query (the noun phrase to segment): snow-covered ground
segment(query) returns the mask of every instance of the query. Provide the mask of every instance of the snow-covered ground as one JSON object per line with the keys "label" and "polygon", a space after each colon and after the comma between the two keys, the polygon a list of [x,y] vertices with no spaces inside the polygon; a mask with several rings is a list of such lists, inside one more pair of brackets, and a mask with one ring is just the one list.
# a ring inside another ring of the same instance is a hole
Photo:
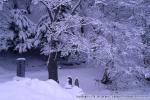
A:
{"label": "snow-covered ground", "polygon": [[41,81],[37,79],[22,78],[22,79],[16,77],[16,78],[13,79],[13,81],[8,82],[0,84],[0,90],[3,92],[0,92],[0,100],[51,100],[77,100],[77,96],[81,95],[81,93],[83,93],[81,89],[77,87],[73,87],[72,89],[65,89],[63,88],[58,84],[54,81],[52,80],[45,81]]}
{"label": "snow-covered ground", "polygon": [[[52,89],[48,90],[50,88],[46,88],[46,86],[51,84],[48,83],[51,81],[47,81],[47,76],[48,78],[47,71],[45,64],[44,66],[45,62],[37,58],[38,57],[33,58],[27,57],[28,62],[26,70],[26,75],[27,79],[21,81],[17,81],[13,78],[16,76],[16,63],[15,61],[16,57],[0,57],[0,83],[0,100],[8,100],[6,99],[1,99],[1,96],[4,95],[7,97],[7,92],[9,98],[9,95],[17,94],[18,93],[16,92],[21,93],[22,89],[27,97],[25,100],[48,100],[46,98],[48,94],[47,92],[51,92]],[[138,89],[126,91],[111,91],[107,89],[106,90],[106,86],[102,84],[95,81],[95,79],[100,79],[102,78],[103,70],[105,70],[100,67],[95,67],[91,66],[94,64],[81,64],[83,65],[70,66],[66,67],[64,65],[62,69],[59,69],[59,77],[61,89],[64,87],[67,79],[67,76],[71,76],[74,80],[77,76],[79,78],[80,88],[82,88],[86,96],[87,95],[88,97],[84,100],[112,100],[135,100],[150,100],[150,89],[148,88]],[[27,95],[34,93],[33,94],[33,98],[31,99]],[[84,99],[84,97],[78,97],[78,99]],[[41,98],[39,94],[36,93],[41,93]],[[102,97],[104,96],[108,95],[107,96],[109,97]],[[40,91],[38,91],[38,88],[40,88]],[[114,95],[119,97],[113,97]],[[18,100],[19,99],[12,99],[14,100]],[[24,100],[23,98],[19,100]],[[10,94],[8,93],[13,93],[14,94]],[[128,96],[132,96],[130,97],[126,97]],[[136,97],[132,97],[133,96],[137,96]],[[52,100],[56,100],[58,99],[54,99]],[[60,99],[58,100],[62,100],[64,99]],[[39,99],[35,99],[38,98],[39,96]],[[53,88],[55,87],[50,87]]]}

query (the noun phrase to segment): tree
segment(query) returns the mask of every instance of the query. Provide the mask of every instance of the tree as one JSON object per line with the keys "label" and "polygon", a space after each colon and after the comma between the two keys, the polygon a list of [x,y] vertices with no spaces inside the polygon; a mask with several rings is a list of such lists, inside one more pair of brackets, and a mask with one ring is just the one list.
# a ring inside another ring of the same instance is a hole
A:
{"label": "tree", "polygon": [[49,14],[41,18],[37,27],[37,34],[35,38],[35,45],[41,46],[42,53],[46,54],[44,55],[49,55],[48,64],[49,79],[53,79],[56,81],[58,81],[57,70],[57,62],[61,52],[61,55],[65,55],[69,53],[70,52],[75,51],[80,47],[81,43],[81,41],[77,38],[81,38],[78,31],[74,32],[75,31],[74,27],[79,27],[76,25],[80,25],[80,20],[83,19],[79,16],[75,15],[75,11],[80,4],[81,0],[79,0],[79,1],[75,7],[72,7],[71,2],[71,0],[54,0],[56,1],[50,0],[35,0],[34,2],[35,4],[38,2],[42,3],[46,8],[48,13]]}
{"label": "tree", "polygon": [[13,9],[15,10],[11,10],[11,20],[12,20],[9,25],[9,29],[12,31],[13,31],[14,36],[12,41],[11,42],[12,47],[14,47],[14,49],[19,51],[19,53],[21,53],[25,52],[30,49],[32,48],[33,40],[34,34],[35,36],[34,32],[35,24],[27,18],[25,14],[28,13],[24,10],[20,9]]}
{"label": "tree", "polygon": [[3,42],[0,43],[3,43],[3,47],[4,45],[8,48],[2,48],[5,49],[11,48],[11,49],[19,51],[19,53],[21,53],[25,52],[30,49],[32,48],[34,33],[35,24],[28,19],[25,14],[26,14],[26,11],[21,9],[12,9],[14,10],[10,10],[9,13],[5,14],[7,13],[2,14],[5,16],[1,18],[4,19],[0,21],[2,22],[1,29],[1,37]]}
{"label": "tree", "polygon": [[[137,82],[138,85],[142,83],[138,78],[145,79],[143,78],[144,74],[143,71],[145,70],[143,67],[143,56],[142,52],[144,48],[144,43],[143,45],[141,36],[144,32],[143,30],[138,27],[136,27],[128,25],[124,25],[119,23],[112,22],[105,22],[105,24],[103,23],[102,27],[104,31],[102,36],[108,41],[109,45],[110,45],[108,49],[105,50],[109,50],[109,54],[108,59],[107,59],[104,61],[106,65],[105,65],[107,70],[107,67],[109,72],[107,77],[107,75],[103,75],[106,76],[104,78],[110,79],[106,81],[112,81],[112,85],[117,84],[117,88],[126,88],[131,86]],[[124,76],[128,77],[128,79],[121,80]],[[135,81],[130,81],[133,79]],[[123,73],[125,74],[121,74],[121,72]],[[100,57],[97,58],[100,59]],[[100,50],[102,49],[97,49]],[[104,56],[103,54],[102,56]],[[119,77],[118,75],[119,73]],[[116,87],[115,85],[114,87]]]}
{"label": "tree", "polygon": [[[136,26],[131,23],[121,22],[119,20],[114,20],[114,18],[115,17],[111,17],[115,14],[119,14],[118,10],[119,11],[124,3],[123,2],[121,6],[120,0],[116,1],[112,0],[109,1],[105,0],[94,0],[98,2],[95,2],[97,6],[96,7],[95,12],[90,12],[95,6],[95,5],[90,8],[89,3],[91,3],[87,1],[86,4],[81,5],[83,9],[80,9],[80,12],[84,12],[84,17],[87,16],[92,18],[92,19],[96,18],[98,19],[94,21],[98,23],[97,24],[93,25],[92,24],[88,25],[84,25],[84,33],[86,33],[86,40],[89,41],[87,46],[88,46],[90,52],[88,54],[96,60],[104,65],[100,67],[106,67],[106,70],[108,67],[109,73],[109,78],[113,85],[117,80],[118,88],[120,84],[124,84],[125,85],[121,87],[126,87],[135,83],[142,83],[138,78],[144,79],[143,76],[144,75],[143,71],[146,70],[143,66],[143,56],[142,52],[144,47],[141,36],[144,32],[144,31],[143,27]],[[136,3],[140,4],[142,0],[140,1],[133,1],[133,3],[132,4],[132,0],[129,2],[122,0],[126,4],[128,4],[127,7],[134,7]],[[122,82],[121,81],[123,80],[121,80],[124,76],[128,76],[129,77]],[[102,5],[106,9],[100,9],[102,3]],[[131,81],[133,77],[135,81]],[[101,10],[106,10],[106,12],[104,11],[98,11]],[[123,76],[119,74],[124,73]],[[130,82],[128,79],[131,79]],[[112,12],[108,12],[111,11],[112,9]],[[120,17],[119,15],[116,16]],[[109,15],[106,14],[110,13],[109,14]],[[120,8],[117,7],[119,6]],[[133,16],[128,16],[131,17]]]}

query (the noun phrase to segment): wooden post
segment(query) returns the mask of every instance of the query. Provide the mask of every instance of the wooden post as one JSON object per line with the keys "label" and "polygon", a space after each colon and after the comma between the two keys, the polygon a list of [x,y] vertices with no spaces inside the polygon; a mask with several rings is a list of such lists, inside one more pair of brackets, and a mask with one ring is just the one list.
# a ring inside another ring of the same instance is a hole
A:
{"label": "wooden post", "polygon": [[24,58],[20,58],[16,59],[17,61],[17,73],[16,73],[18,77],[25,77],[25,65],[26,59]]}

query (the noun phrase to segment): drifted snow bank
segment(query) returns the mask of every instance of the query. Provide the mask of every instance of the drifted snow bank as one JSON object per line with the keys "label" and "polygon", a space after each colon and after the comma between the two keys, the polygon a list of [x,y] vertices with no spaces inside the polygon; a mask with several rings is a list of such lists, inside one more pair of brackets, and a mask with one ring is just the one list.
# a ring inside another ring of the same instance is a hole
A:
{"label": "drifted snow bank", "polygon": [[32,79],[24,78],[26,79],[20,78],[14,78],[14,80],[6,83],[0,84],[0,100],[77,100],[76,96],[81,95],[83,93],[81,89],[77,87],[75,87],[71,89],[65,89],[63,88],[58,84],[54,81],[52,80],[45,81],[41,81],[37,79]]}

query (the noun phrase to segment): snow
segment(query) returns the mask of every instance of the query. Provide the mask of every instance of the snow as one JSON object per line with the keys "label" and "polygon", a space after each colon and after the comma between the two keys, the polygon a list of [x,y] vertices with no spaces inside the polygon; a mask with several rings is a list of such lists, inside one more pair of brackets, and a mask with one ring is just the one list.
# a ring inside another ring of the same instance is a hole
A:
{"label": "snow", "polygon": [[79,92],[83,91],[81,89],[77,87],[73,87],[72,89],[68,89],[62,88],[59,84],[52,80],[42,81],[38,79],[22,78],[15,77],[13,80],[5,83],[1,83],[0,86],[0,100],[51,100],[77,100],[76,96],[78,96],[82,93]]}
{"label": "snow", "polygon": [[27,60],[24,58],[18,58],[15,60]]}

